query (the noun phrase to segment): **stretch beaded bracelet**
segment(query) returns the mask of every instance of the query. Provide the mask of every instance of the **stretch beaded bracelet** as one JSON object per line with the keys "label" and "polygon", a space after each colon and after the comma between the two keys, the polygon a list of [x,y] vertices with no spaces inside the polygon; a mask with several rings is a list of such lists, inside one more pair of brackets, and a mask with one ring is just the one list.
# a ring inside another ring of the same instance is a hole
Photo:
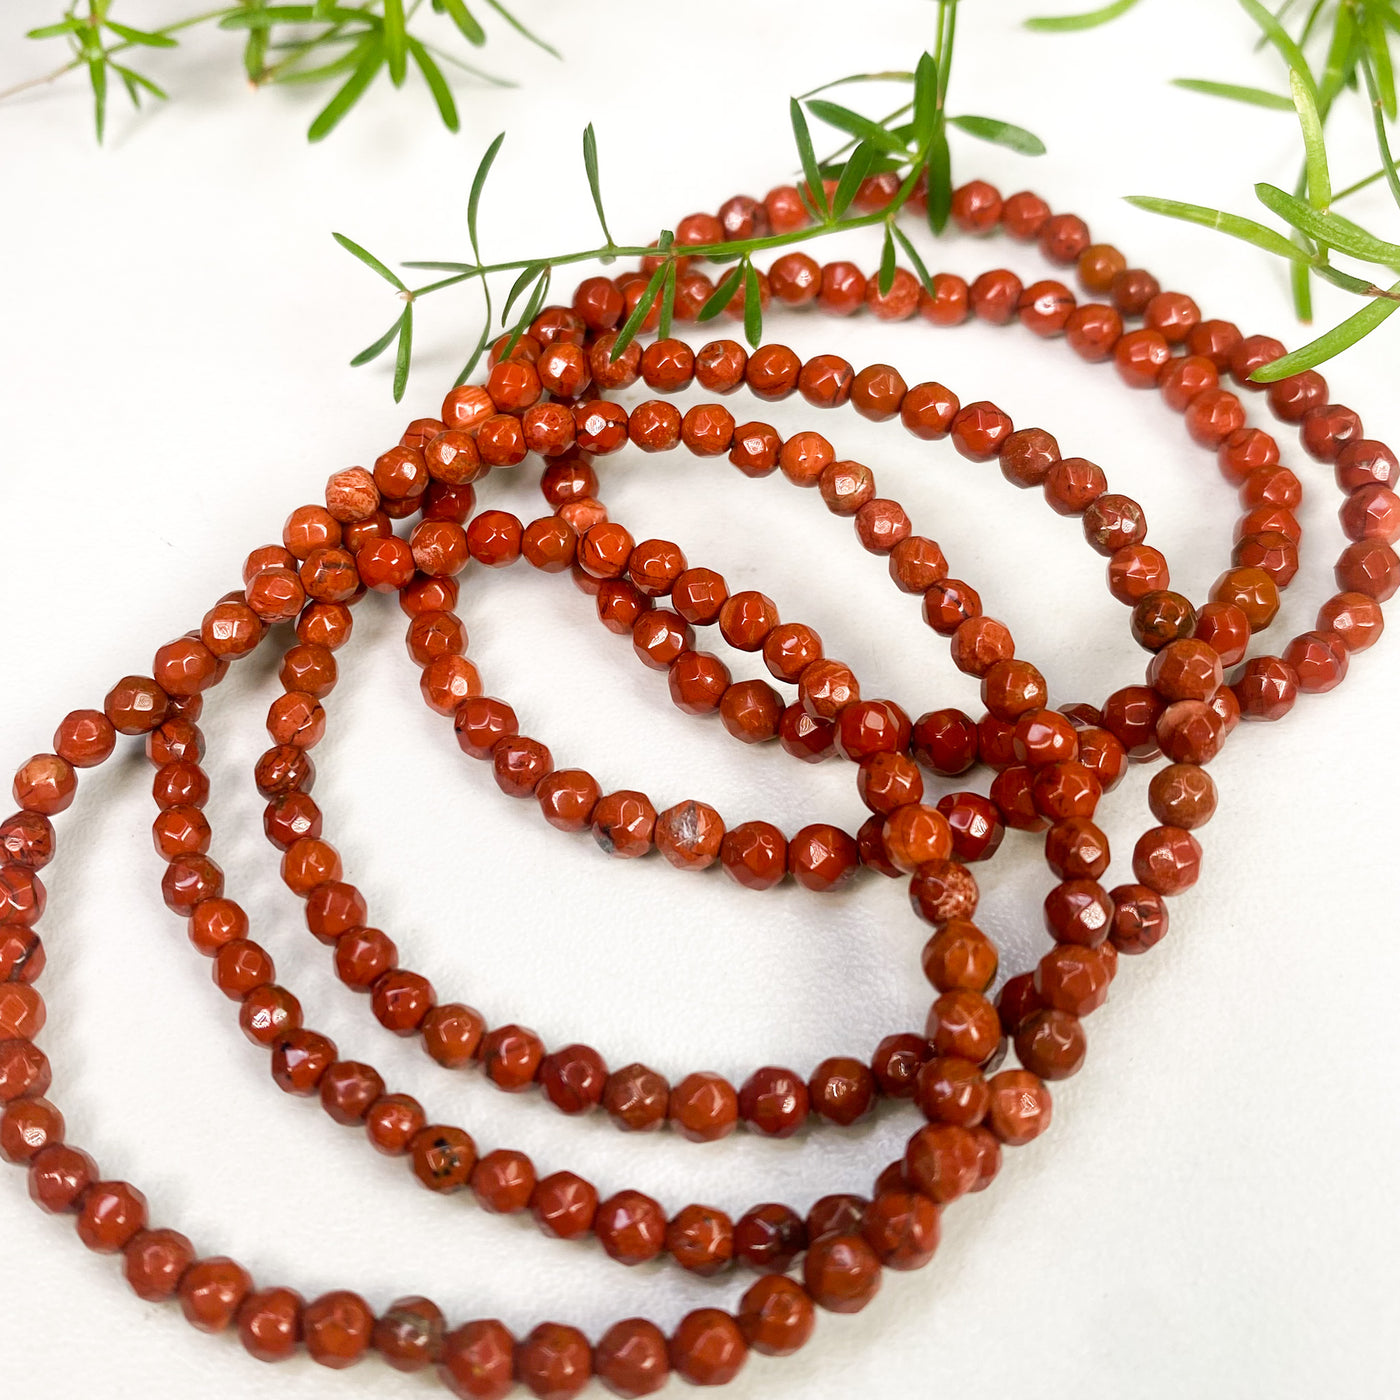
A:
{"label": "stretch beaded bracelet", "polygon": [[[1280,719],[1302,693],[1330,690],[1381,632],[1380,605],[1400,584],[1397,461],[1311,371],[1270,387],[1267,403],[1314,458],[1335,464],[1347,545],[1317,624],[1274,656],[1245,657],[1298,569],[1300,482],[1230,390],[1283,347],[1212,320],[1038,199],[973,183],[956,192],[952,215],[961,229],[1032,241],[1103,301],[1080,305],[1062,282],[1022,283],[1000,268],[968,283],[941,273],[927,290],[902,271],[884,295],[851,264],[779,257],[761,284],[780,303],[950,326],[972,315],[1063,338],[1083,359],[1112,363],[1129,387],[1157,387],[1239,492],[1243,510],[1231,563],[1200,607],[1174,591],[1136,501],[1109,493],[1103,471],[985,402],[964,406],[941,384],[908,385],[894,368],[719,340],[694,348],[675,336],[613,356],[615,328],[643,294],[643,274],[584,281],[569,307],[546,308],[514,346],[499,343],[486,384],[452,390],[436,419],[417,419],[373,467],[335,472],[321,505],[293,511],[280,543],[250,554],[241,591],[220,599],[197,630],[157,651],[152,676],[123,678],[98,710],[74,711],[14,781],[18,812],[0,826],[0,1156],[28,1167],[31,1194],[44,1209],[71,1212],[88,1247],[121,1256],[140,1297],[171,1299],[204,1331],[236,1328],[250,1355],[272,1362],[304,1348],[326,1366],[348,1366],[372,1350],[405,1371],[433,1366],[454,1395],[572,1397],[593,1377],[620,1396],[653,1394],[673,1371],[699,1385],[731,1380],[751,1350],[786,1356],[806,1343],[817,1309],[856,1312],[877,1292],[882,1267],[918,1268],[935,1253],[941,1209],[994,1179],[1004,1147],[1028,1143],[1051,1123],[1050,1082],[1077,1072],[1086,1054],[1082,1019],[1103,1004],[1122,955],[1145,952],[1166,933],[1166,903],[1199,875],[1198,831],[1216,809],[1208,765],[1239,720]],[[763,1066],[738,1087],[704,1070],[671,1085],[641,1064],[610,1073],[598,1051],[578,1044],[547,1053],[537,1034],[438,998],[428,980],[404,968],[323,834],[311,762],[357,602],[369,590],[398,595],[424,698],[509,797],[534,800],[553,827],[592,834],[616,858],[661,851],[680,870],[718,869],[755,891],[792,877],[812,891],[837,892],[864,867],[908,881],[912,907],[933,928],[920,962],[937,995],[923,1032],[888,1035],[869,1059],[832,1055],[810,1074]],[[378,1315],[358,1293],[338,1291],[307,1303],[288,1287],[258,1288],[232,1259],[200,1256],[182,1234],[149,1226],[145,1198],[66,1142],[40,1034],[44,869],[81,769],[106,761],[119,733],[147,736],[165,903],[180,916],[284,1092],[312,1097],[443,1195],[466,1188],[490,1212],[531,1212],[547,1234],[595,1237],[622,1264],[669,1255],[696,1275],[721,1277],[736,1261],[761,1272],[732,1313],[713,1306],[689,1313],[668,1337],[646,1320],[625,1318],[592,1344],[576,1327],[546,1322],[518,1341],[495,1319],[450,1327],[426,1298],[399,1299]],[[285,884],[305,899],[308,929],[335,949],[336,971],[392,1033],[419,1035],[432,1058],[454,1070],[475,1064],[501,1089],[539,1088],[565,1114],[603,1109],[627,1131],[669,1125],[703,1143],[736,1128],[786,1138],[815,1116],[848,1127],[884,1099],[912,1099],[925,1119],[867,1195],[829,1195],[805,1212],[763,1203],[735,1220],[701,1204],[674,1211],[633,1188],[604,1193],[570,1171],[543,1175],[513,1148],[485,1152],[308,1027],[210,856],[201,696],[276,626],[295,622],[255,779]],[[751,744],[774,741],[803,761],[852,760],[868,818],[856,834],[818,820],[789,838],[764,820],[728,825],[712,805],[687,797],[666,807],[555,763],[468,662],[456,578],[470,563],[497,569],[523,558],[542,572],[568,573],[647,666],[665,671],[674,703]],[[662,395],[690,386],[855,409],[999,466],[1016,486],[1041,485],[1054,511],[1079,518],[1149,659],[1146,683],[1052,711],[1044,679],[900,507],[817,432],[779,433],[711,402],[681,413],[662,398],[626,410],[607,396],[640,381]],[[863,698],[855,675],[756,589],[735,594],[668,540],[635,540],[605,509],[594,461],[629,444],[649,453],[678,447],[817,489],[949,642],[957,668],[980,682],[983,717],[946,705],[916,718],[892,700]],[[998,950],[974,922],[979,886],[969,866],[992,860],[1009,828],[1045,832],[1047,954],[1000,985]],[[1131,761],[1169,760],[1149,785],[1152,825],[1134,846],[1134,884],[1102,889],[1110,843],[1094,821],[1098,800]],[[806,217],[795,189],[680,222],[681,244],[796,226]],[[529,524],[475,501],[490,470],[519,467],[531,452],[545,459],[540,484],[553,513]],[[729,647],[761,656],[773,680],[735,680],[719,656],[695,648],[696,629],[716,626]],[[924,803],[924,771],[950,778],[991,769],[991,787]],[[714,285],[693,266],[677,280],[676,319],[693,320]],[[875,176],[858,196],[864,209],[891,198],[888,179]]]}

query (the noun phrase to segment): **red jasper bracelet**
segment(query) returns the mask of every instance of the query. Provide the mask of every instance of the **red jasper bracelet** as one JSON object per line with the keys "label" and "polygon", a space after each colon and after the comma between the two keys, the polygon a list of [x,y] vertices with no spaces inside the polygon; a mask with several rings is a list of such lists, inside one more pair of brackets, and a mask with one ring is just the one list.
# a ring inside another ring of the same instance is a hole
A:
{"label": "red jasper bracelet", "polygon": [[[551,1400],[573,1396],[594,1376],[618,1396],[650,1395],[674,1372],[699,1385],[731,1380],[751,1350],[786,1356],[806,1343],[818,1308],[858,1312],[878,1290],[882,1267],[917,1268],[935,1253],[941,1209],[995,1177],[1003,1147],[1029,1143],[1051,1122],[1050,1082],[1077,1072],[1087,1053],[1083,1018],[1103,1004],[1122,955],[1146,952],[1167,932],[1166,900],[1194,884],[1217,794],[1206,767],[1240,720],[1280,719],[1303,693],[1331,690],[1382,629],[1380,606],[1400,584],[1397,460],[1311,371],[1271,386],[1265,400],[1314,458],[1335,464],[1347,545],[1316,626],[1273,655],[1244,659],[1298,570],[1300,481],[1233,391],[1283,347],[1213,320],[1036,198],[974,182],[956,192],[952,217],[965,232],[1035,241],[1052,265],[1076,268],[1089,303],[1055,279],[1025,285],[1010,271],[933,278],[931,292],[902,270],[884,294],[852,264],[780,256],[761,284],[781,304],[951,327],[972,316],[1064,340],[1085,361],[1111,363],[1129,388],[1156,387],[1239,492],[1242,511],[1231,561],[1201,605],[1176,592],[1136,501],[1110,492],[1103,470],[985,401],[966,405],[939,383],[907,384],[896,368],[719,339],[695,347],[676,335],[614,355],[615,329],[644,294],[645,275],[586,279],[568,307],[547,307],[481,385],[453,389],[436,419],[417,419],[373,467],[333,473],[322,505],[294,510],[278,544],[250,554],[241,591],[224,596],[195,631],[157,651],[150,677],[123,678],[99,710],[76,710],[14,780],[18,812],[0,825],[0,1156],[27,1167],[32,1197],[46,1210],[71,1212],[88,1247],[121,1256],[139,1297],[177,1300],[195,1327],[236,1330],[251,1356],[273,1362],[304,1348],[325,1366],[349,1366],[372,1350],[403,1371],[433,1367],[456,1396],[502,1396],[517,1382]],[[809,1073],[762,1066],[740,1086],[701,1070],[672,1085],[640,1063],[612,1072],[591,1046],[547,1050],[536,1033],[448,1001],[400,959],[324,835],[312,761],[357,603],[368,590],[398,594],[426,704],[451,720],[460,749],[489,764],[503,795],[536,801],[546,822],[627,859],[658,849],[679,870],[717,869],[755,891],[791,877],[813,892],[837,892],[865,867],[908,881],[913,910],[933,927],[920,962],[936,994],[924,1032],[889,1034],[866,1060],[834,1053]],[[546,1234],[596,1239],[624,1265],[667,1254],[694,1274],[719,1277],[737,1262],[761,1273],[734,1309],[699,1308],[666,1337],[652,1322],[625,1318],[592,1344],[576,1327],[545,1322],[520,1341],[495,1319],[450,1327],[427,1298],[401,1298],[378,1314],[355,1292],[306,1300],[149,1223],[144,1196],[66,1142],[40,1034],[44,869],[81,769],[107,760],[119,734],[147,736],[165,904],[182,917],[251,1041],[270,1049],[273,1080],[407,1162],[429,1190],[470,1193],[488,1212],[530,1212]],[[476,1066],[507,1092],[536,1087],[566,1115],[602,1109],[628,1132],[669,1125],[694,1142],[714,1141],[737,1127],[786,1138],[815,1116],[848,1127],[887,1099],[913,1099],[925,1120],[869,1191],[824,1197],[807,1211],[761,1203],[738,1218],[696,1203],[670,1213],[638,1189],[603,1191],[568,1170],[542,1174],[516,1149],[485,1151],[310,1028],[209,855],[202,696],[282,623],[292,624],[255,779],[285,884],[306,901],[306,923],[386,1030],[415,1036],[444,1068]],[[523,558],[541,572],[569,574],[645,666],[665,672],[672,701],[749,745],[775,741],[797,759],[851,761],[868,818],[856,834],[818,819],[790,836],[760,818],[732,824],[704,800],[605,787],[522,732],[515,708],[485,693],[456,610],[464,569],[501,569]],[[1144,683],[1054,711],[1042,675],[896,502],[818,431],[782,435],[713,401],[682,412],[661,397],[627,410],[608,396],[640,382],[662,396],[688,387],[852,408],[999,468],[1016,487],[1040,486],[1055,513],[1078,517],[1149,660]],[[736,592],[667,539],[636,540],[605,508],[596,461],[626,447],[728,458],[747,477],[780,472],[845,517],[980,687],[981,717],[947,705],[914,718],[893,700],[864,698],[856,675],[761,591]],[[979,884],[969,867],[994,859],[1008,828],[1045,832],[1047,953],[996,992],[999,952],[975,923]],[[1110,842],[1093,818],[1127,762],[1162,759],[1132,861],[1136,883],[1103,889]],[[679,223],[681,245],[799,227],[807,216],[794,189]],[[514,469],[534,453],[550,514],[530,523],[476,503],[489,471]],[[696,638],[712,626],[733,651],[760,656],[769,676],[740,679]],[[693,321],[714,285],[692,265],[677,280],[676,319]],[[949,778],[991,769],[990,786],[925,803],[924,771]],[[887,176],[863,185],[858,204],[877,210],[893,196]]]}

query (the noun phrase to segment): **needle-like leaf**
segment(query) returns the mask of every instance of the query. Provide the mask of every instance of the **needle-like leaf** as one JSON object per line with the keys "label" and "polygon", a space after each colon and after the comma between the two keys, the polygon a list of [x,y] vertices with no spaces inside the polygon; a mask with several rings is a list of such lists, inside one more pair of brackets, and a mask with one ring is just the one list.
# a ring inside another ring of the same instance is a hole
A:
{"label": "needle-like leaf", "polygon": [[403,0],[383,0],[383,32],[385,53],[390,80],[396,88],[401,86],[405,80],[407,69],[407,36],[406,19]]}
{"label": "needle-like leaf", "polygon": [[977,138],[1007,147],[1023,155],[1038,156],[1045,153],[1046,147],[1037,136],[1025,129],[1007,122],[980,116],[957,116],[948,118],[949,123]]}
{"label": "needle-like leaf", "polygon": [[610,353],[610,362],[614,362],[623,354],[639,332],[654,306],[664,280],[667,262],[655,268],[638,302],[617,335]]}
{"label": "needle-like leaf", "polygon": [[951,161],[945,128],[940,125],[931,144],[928,163],[927,215],[930,226],[935,233],[941,233],[945,227],[950,213],[952,196],[951,175]]}
{"label": "needle-like leaf", "polygon": [[308,130],[308,139],[313,142],[321,141],[334,129],[363,94],[375,77],[386,59],[382,44],[374,43],[366,52],[357,68],[312,122]]}
{"label": "needle-like leaf", "polygon": [[1025,21],[1026,28],[1044,32],[1064,32],[1085,30],[1099,26],[1125,14],[1133,8],[1138,0],[1114,0],[1114,2],[1093,11],[1071,15],[1033,18]]}
{"label": "needle-like leaf", "polygon": [[479,205],[483,189],[491,168],[505,139],[505,131],[497,135],[488,148],[478,166],[473,178],[468,201],[468,232],[474,255],[480,261],[477,226]]}
{"label": "needle-like leaf", "polygon": [[558,50],[530,30],[511,12],[496,0],[485,1],[504,18],[508,24],[524,37],[537,46],[557,59],[562,57]]}
{"label": "needle-like leaf", "polygon": [[478,21],[471,14],[462,0],[441,0],[441,7],[448,15],[458,30],[469,43],[478,48],[486,43],[486,33]]}
{"label": "needle-like leaf", "polygon": [[359,367],[378,357],[398,335],[408,308],[404,311],[381,337],[356,355],[350,362],[352,367]]}
{"label": "needle-like leaf", "polygon": [[1305,149],[1305,166],[1309,199],[1314,209],[1325,210],[1331,203],[1331,182],[1321,118],[1314,93],[1296,70],[1290,70],[1290,85],[1302,132]]}
{"label": "needle-like leaf", "polygon": [[807,106],[812,113],[828,124],[892,154],[904,154],[905,147],[888,129],[875,121],[842,105],[820,99],[808,101]]}
{"label": "needle-like leaf", "polygon": [[910,261],[923,288],[930,296],[934,296],[934,285],[923,260],[909,239],[897,225],[892,223],[888,227]]}
{"label": "needle-like leaf", "polygon": [[740,285],[743,273],[742,263],[733,268],[718,284],[699,311],[696,317],[697,322],[706,322],[719,315],[733,297]]}
{"label": "needle-like leaf", "polygon": [[868,174],[875,155],[875,148],[862,141],[851,154],[847,161],[831,199],[831,214],[834,219],[840,219],[851,204],[862,182]]}
{"label": "needle-like leaf", "polygon": [[1150,196],[1129,196],[1127,202],[1141,209],[1212,229],[1246,241],[1270,253],[1292,260],[1309,259],[1307,252],[1273,229],[1247,218],[1215,209]]}
{"label": "needle-like leaf", "polygon": [[831,216],[823,183],[817,163],[805,117],[797,100],[790,99],[790,119],[807,186],[806,194],[815,205],[822,222]]}
{"label": "needle-like leaf", "polygon": [[405,284],[392,270],[357,243],[339,232],[334,232],[332,236],[338,243],[364,264],[400,291],[404,292],[408,290]]}
{"label": "needle-like leaf", "polygon": [[893,284],[896,268],[896,252],[892,232],[892,225],[886,223],[877,285],[880,296],[887,296]]}
{"label": "needle-like leaf", "polygon": [[751,262],[745,259],[744,264],[744,320],[745,336],[751,347],[756,348],[760,345],[762,336],[762,315],[761,292],[757,273]]}
{"label": "needle-like leaf", "polygon": [[1312,368],[1334,357],[1349,348],[1374,330],[1400,307],[1400,282],[1390,289],[1391,296],[1377,297],[1331,330],[1295,351],[1256,370],[1250,377],[1255,383],[1271,383]]}
{"label": "needle-like leaf", "polygon": [[408,49],[419,68],[432,94],[440,115],[447,129],[455,133],[459,130],[460,122],[456,104],[449,86],[439,67],[422,43],[412,36],[407,36]]}
{"label": "needle-like leaf", "polygon": [[104,23],[106,27],[129,44],[149,47],[172,48],[177,47],[177,41],[168,35],[142,30],[107,19]]}
{"label": "needle-like leaf", "polygon": [[1295,112],[1295,103],[1288,97],[1259,88],[1199,79],[1174,79],[1172,85],[1197,93],[1224,98],[1276,111]]}
{"label": "needle-like leaf", "polygon": [[599,175],[596,136],[591,122],[585,128],[583,135],[583,149],[586,172],[590,190],[600,224],[606,241],[610,247],[615,244],[607,224],[601,193]]}
{"label": "needle-like leaf", "polygon": [[1345,217],[1334,212],[1320,212],[1309,204],[1270,184],[1261,182],[1255,186],[1256,195],[1264,205],[1313,240],[1343,253],[1371,263],[1400,270],[1400,245],[1380,239]]}
{"label": "needle-like leaf", "polygon": [[410,301],[405,308],[402,318],[393,384],[393,396],[396,403],[402,400],[407,383],[411,361],[413,324],[413,305]]}

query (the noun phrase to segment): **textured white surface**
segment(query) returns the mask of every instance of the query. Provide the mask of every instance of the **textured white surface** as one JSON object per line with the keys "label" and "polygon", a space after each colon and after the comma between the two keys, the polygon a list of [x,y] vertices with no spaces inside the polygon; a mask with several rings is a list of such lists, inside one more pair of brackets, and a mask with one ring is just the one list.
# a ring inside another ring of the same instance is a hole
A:
{"label": "textured white surface", "polygon": [[[511,132],[482,212],[489,253],[550,253],[594,237],[576,134],[596,121],[613,228],[627,237],[788,177],[785,96],[848,70],[905,66],[932,34],[930,5],[714,1],[703,10],[617,0],[588,7],[520,6],[570,57],[563,66],[503,37],[486,54],[525,81],[518,92],[462,92],[468,131],[454,139],[435,127],[424,95],[373,98],[322,148],[301,142],[310,99],[243,92],[226,44],[196,41],[166,72],[178,103],[134,119],[115,101],[107,150],[92,145],[87,95],[75,79],[0,107],[0,711],[4,769],[48,745],[54,723],[191,624],[333,468],[373,457],[411,415],[431,412],[473,330],[474,302],[426,303],[407,415],[390,401],[385,371],[344,367],[393,312],[386,293],[329,241],[337,227],[389,258],[464,256],[466,185],[487,139]],[[1054,1132],[1008,1160],[995,1188],[950,1212],[939,1256],[924,1272],[893,1276],[859,1319],[825,1318],[807,1351],[781,1365],[756,1357],[730,1394],[747,1397],[983,1395],[1300,1397],[1394,1394],[1400,1133],[1389,1054],[1397,974],[1393,711],[1400,666],[1386,637],[1338,692],[1238,736],[1215,768],[1223,809],[1205,833],[1206,871],[1152,957],[1125,961],[1108,1008],[1092,1019],[1088,1069],[1057,1092]],[[487,1013],[663,1070],[811,1063],[923,1021],[922,928],[884,881],[830,901],[788,889],[761,897],[651,861],[623,865],[544,828],[528,805],[508,803],[419,702],[397,609],[373,598],[360,610],[319,762],[329,834],[409,962]],[[154,1217],[306,1294],[349,1285],[376,1301],[427,1291],[455,1317],[497,1314],[521,1332],[546,1316],[600,1329],[638,1311],[668,1323],[715,1290],[662,1267],[631,1271],[427,1192],[312,1106],[279,1095],[157,893],[145,762],[127,745],[64,816],[47,920],[49,1048],[71,1136],[148,1193]],[[1251,40],[1244,17],[1206,0],[1151,3],[1120,27],[1064,40],[1019,33],[1020,1],[965,7],[953,107],[1024,122],[1052,148],[1038,164],[964,142],[958,171],[1039,189],[1217,314],[1296,340],[1279,271],[1242,248],[1138,214],[1117,197],[1140,189],[1246,209],[1252,178],[1290,179],[1295,142],[1284,117],[1220,106],[1165,86],[1175,74],[1239,78]],[[208,706],[216,854],[314,1024],[485,1143],[524,1146],[541,1165],[729,1209],[865,1186],[910,1131],[907,1113],[774,1146],[742,1135],[712,1147],[630,1138],[444,1074],[341,994],[276,875],[249,777],[276,668],[264,655],[233,675]],[[666,802],[701,796],[731,818],[860,820],[848,770],[749,753],[677,711],[569,583],[516,571],[465,581],[461,607],[483,675],[558,756]],[[607,498],[637,535],[674,532],[689,554],[815,625],[866,684],[919,710],[976,696],[846,527],[777,478],[750,484],[721,463],[627,457],[604,465]],[[113,1263],[86,1255],[65,1220],[40,1216],[11,1168],[0,1190],[0,1394],[18,1397],[412,1396],[432,1389],[373,1363],[336,1378],[301,1360],[272,1372],[128,1294]],[[1140,499],[1185,591],[1200,598],[1227,557],[1236,507],[1213,467],[1160,404],[1016,329],[947,332],[775,316],[772,337],[896,365],[1045,425]],[[821,423],[843,452],[867,460],[1047,672],[1055,702],[1098,697],[1137,678],[1143,659],[1076,528],[983,469],[842,413]],[[1012,835],[985,884],[984,920],[1019,971],[1041,948],[1039,843]],[[1340,542],[1331,480],[1287,444],[1307,485],[1305,562],[1276,631],[1309,627]],[[1395,438],[1391,336],[1331,368],[1338,395]],[[51,7],[23,0],[5,7],[0,87],[46,60],[17,36]],[[928,261],[964,272],[1037,263],[1012,249],[951,237]],[[1146,811],[1139,772],[1103,804],[1121,870]],[[1372,165],[1360,122],[1337,128],[1343,180]],[[496,478],[491,503],[537,514],[537,493]],[[813,417],[792,402],[753,413],[787,429]],[[179,7],[132,2],[129,19],[156,22]]]}

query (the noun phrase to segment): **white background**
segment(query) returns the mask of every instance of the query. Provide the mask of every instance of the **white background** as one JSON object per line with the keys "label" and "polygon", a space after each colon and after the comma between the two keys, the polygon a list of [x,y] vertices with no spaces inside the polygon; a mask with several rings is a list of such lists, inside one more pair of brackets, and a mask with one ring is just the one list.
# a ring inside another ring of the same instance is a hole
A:
{"label": "white background", "polygon": [[[398,311],[390,293],[330,242],[339,228],[388,258],[466,257],[466,186],[490,136],[510,132],[482,210],[489,255],[556,254],[595,238],[577,133],[595,121],[613,231],[644,240],[685,213],[789,178],[786,96],[852,70],[908,66],[932,36],[933,7],[917,3],[519,3],[568,57],[561,65],[500,31],[482,57],[522,81],[518,91],[461,88],[464,133],[443,133],[423,92],[374,94],[324,146],[302,140],[317,98],[244,89],[233,40],[212,34],[147,65],[177,100],[137,117],[115,93],[106,149],[94,146],[86,89],[76,76],[0,107],[0,765],[49,747],[53,725],[191,625],[334,468],[369,461],[439,400],[476,333],[476,302],[444,296],[421,307],[421,357],[403,407],[391,404],[386,370],[345,364]],[[1214,768],[1223,808],[1205,834],[1206,871],[1151,957],[1125,961],[1080,1077],[1057,1089],[1053,1133],[1008,1159],[995,1188],[948,1211],[940,1254],[853,1319],[827,1317],[797,1359],[751,1361],[733,1396],[1315,1397],[1394,1393],[1400,1148],[1392,1056],[1396,976],[1396,645],[1387,636],[1334,696],[1302,700],[1285,724],[1242,730]],[[921,1023],[929,997],[916,960],[925,933],[894,885],[873,879],[835,900],[611,861],[503,798],[420,703],[396,608],[372,598],[360,610],[318,762],[329,831],[381,923],[444,995],[666,1073],[814,1062]],[[641,1311],[667,1325],[704,1300],[734,1301],[743,1281],[706,1285],[659,1266],[633,1270],[428,1193],[313,1106],[281,1096],[158,894],[145,761],[127,743],[63,819],[47,917],[49,1049],[72,1138],[147,1192],[154,1217],[308,1295],[348,1285],[376,1302],[426,1291],[454,1317],[499,1315],[521,1334],[545,1317],[589,1330]],[[1039,5],[964,5],[952,107],[1023,122],[1051,147],[1038,163],[959,139],[957,173],[1040,190],[1215,314],[1297,341],[1280,270],[1241,246],[1137,213],[1118,198],[1140,190],[1248,209],[1253,179],[1291,182],[1297,141],[1288,119],[1171,90],[1177,74],[1280,83],[1241,13],[1209,0],[1151,0],[1124,23],[1085,37],[1032,37],[1016,24]],[[576,1122],[436,1068],[344,994],[277,878],[249,777],[276,677],[272,654],[244,663],[208,704],[216,856],[314,1024],[444,1118],[600,1182],[727,1208],[865,1188],[914,1125],[907,1111],[774,1146],[741,1134],[708,1148]],[[730,819],[860,821],[848,770],[751,752],[679,712],[573,588],[518,570],[464,577],[462,610],[483,675],[559,759],[670,802],[703,797]],[[721,463],[627,456],[602,464],[606,497],[638,537],[660,533],[817,628],[866,684],[912,709],[977,702],[974,689],[841,523],[777,478],[750,484]],[[12,1168],[0,1189],[0,1394],[30,1397],[406,1396],[432,1391],[373,1362],[337,1378],[301,1359],[274,1372],[129,1295],[114,1262],[87,1255],[66,1220],[41,1216]],[[942,380],[1050,429],[1143,501],[1178,586],[1199,599],[1228,558],[1234,497],[1162,405],[1017,328],[946,331],[774,316],[769,336]],[[1077,529],[980,467],[842,412],[820,423],[842,452],[866,459],[1046,671],[1057,704],[1137,681],[1144,660]],[[1039,842],[1013,834],[984,882],[983,921],[1017,972],[1043,949]],[[1305,563],[1277,625],[1279,641],[1311,625],[1341,543],[1330,478],[1287,437],[1286,458],[1307,481]],[[1327,372],[1375,435],[1394,438],[1393,335],[1382,334]],[[58,52],[19,38],[57,8],[27,0],[4,7],[0,87],[40,69]],[[927,260],[958,271],[1037,266],[1023,251],[951,236]],[[1146,814],[1141,771],[1103,803],[1122,870]],[[1336,123],[1339,184],[1375,165],[1360,116]],[[541,513],[525,470],[489,503]],[[814,413],[792,402],[751,411],[787,431]],[[129,0],[124,17],[154,25],[183,7]]]}

